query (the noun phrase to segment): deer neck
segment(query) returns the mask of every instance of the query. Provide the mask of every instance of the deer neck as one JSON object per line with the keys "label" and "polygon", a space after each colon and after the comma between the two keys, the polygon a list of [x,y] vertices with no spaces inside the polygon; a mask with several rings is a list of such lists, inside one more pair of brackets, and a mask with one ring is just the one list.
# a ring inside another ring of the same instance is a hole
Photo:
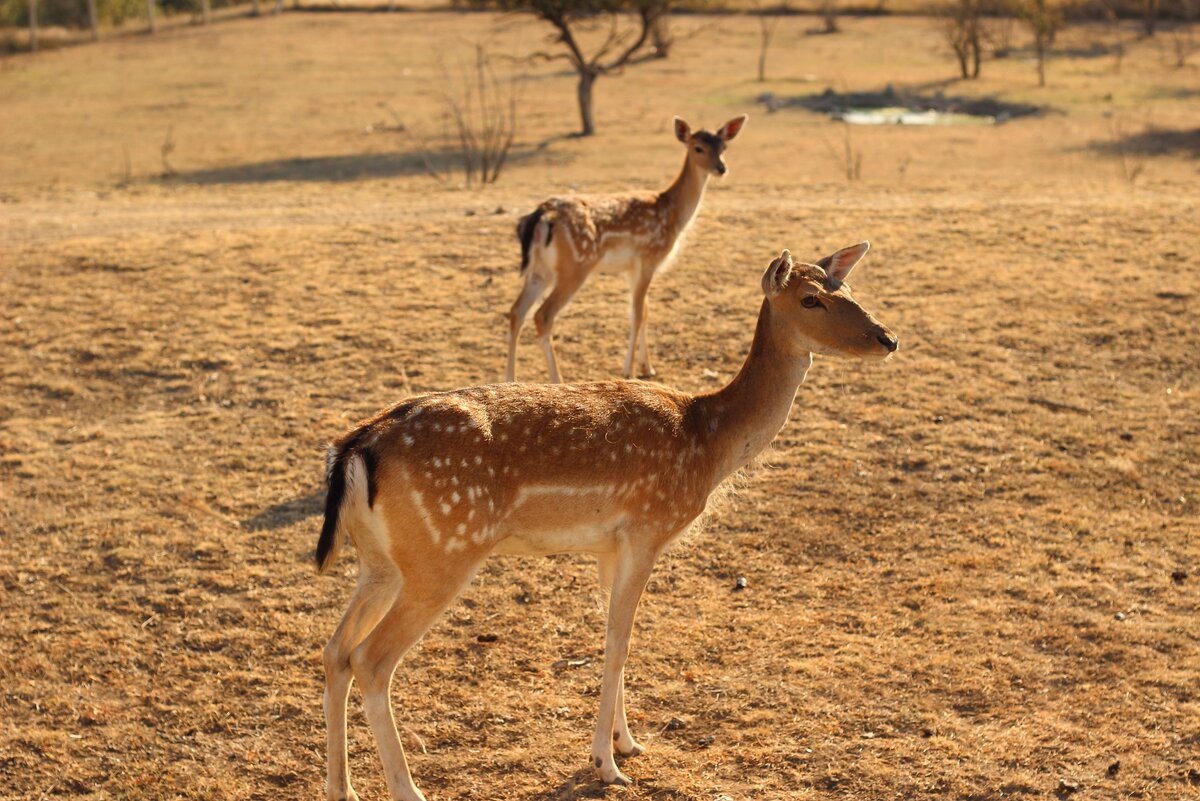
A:
{"label": "deer neck", "polygon": [[695,398],[693,410],[706,444],[713,487],[750,462],[769,445],[787,421],[795,395],[812,363],[812,353],[796,354],[783,346],[772,322],[770,304],[764,300],[750,352],[739,372],[728,385],[714,393]]}
{"label": "deer neck", "polygon": [[685,155],[684,164],[679,174],[672,184],[658,196],[658,202],[666,207],[675,237],[687,228],[700,205],[709,176],[707,171],[693,167],[689,158]]}

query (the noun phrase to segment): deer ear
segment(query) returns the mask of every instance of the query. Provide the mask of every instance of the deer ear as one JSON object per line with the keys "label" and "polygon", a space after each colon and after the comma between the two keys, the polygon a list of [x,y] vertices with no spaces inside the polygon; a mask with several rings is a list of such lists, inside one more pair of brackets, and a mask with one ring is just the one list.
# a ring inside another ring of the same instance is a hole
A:
{"label": "deer ear", "polygon": [[769,298],[775,297],[786,287],[792,271],[793,261],[790,252],[785,249],[778,258],[774,259],[763,274],[762,283],[764,294]]}
{"label": "deer ear", "polygon": [[838,286],[845,281],[849,274],[870,248],[869,242],[865,241],[856,245],[842,249],[833,254],[818,261],[817,265],[824,269],[831,282]]}
{"label": "deer ear", "polygon": [[673,118],[675,135],[679,141],[686,144],[690,138],[691,130],[687,122],[677,116]]}
{"label": "deer ear", "polygon": [[718,131],[717,135],[726,141],[734,139],[738,134],[748,119],[748,115],[742,115],[730,120]]}

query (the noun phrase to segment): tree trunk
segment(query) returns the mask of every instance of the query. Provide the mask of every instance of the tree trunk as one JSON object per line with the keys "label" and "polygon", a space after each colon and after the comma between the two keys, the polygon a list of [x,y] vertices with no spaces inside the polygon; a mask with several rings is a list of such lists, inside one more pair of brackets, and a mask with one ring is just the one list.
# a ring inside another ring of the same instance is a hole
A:
{"label": "tree trunk", "polygon": [[1035,42],[1037,57],[1037,64],[1039,84],[1040,88],[1045,86],[1045,45],[1044,36],[1039,33],[1036,38]]}
{"label": "tree trunk", "polygon": [[280,14],[283,9],[283,4],[284,0],[276,0],[276,3],[274,7],[273,14],[277,15]]}
{"label": "tree trunk", "polygon": [[981,51],[982,47],[977,30],[972,35],[971,41],[972,51],[972,70],[971,79],[978,79],[980,73],[981,63]]}
{"label": "tree trunk", "polygon": [[580,73],[577,93],[581,120],[581,136],[592,136],[595,132],[593,109],[593,85],[597,75],[586,68]]}
{"label": "tree trunk", "polygon": [[667,58],[673,41],[670,35],[668,17],[665,12],[656,17],[651,27],[650,32],[655,58]]}
{"label": "tree trunk", "polygon": [[1158,0],[1144,0],[1143,5],[1143,21],[1144,31],[1146,36],[1154,36],[1156,31],[1156,26],[1158,14]]}
{"label": "tree trunk", "polygon": [[98,21],[96,5],[96,0],[87,0],[87,7],[91,32],[92,40],[99,41]]}
{"label": "tree trunk", "polygon": [[35,53],[38,49],[38,31],[37,8],[37,0],[29,0],[29,15],[30,37],[30,51]]}
{"label": "tree trunk", "polygon": [[260,0],[252,0],[251,16],[256,17],[260,16],[261,12],[260,4]]}
{"label": "tree trunk", "polygon": [[207,25],[211,22],[211,0],[201,0],[202,24]]}
{"label": "tree trunk", "polygon": [[758,62],[758,82],[765,82],[765,71],[767,55],[773,33],[770,26],[765,17],[760,18],[761,31],[760,50]]}
{"label": "tree trunk", "polygon": [[155,8],[154,4],[156,0],[147,0],[148,29],[151,34],[155,33],[157,28],[156,25]]}

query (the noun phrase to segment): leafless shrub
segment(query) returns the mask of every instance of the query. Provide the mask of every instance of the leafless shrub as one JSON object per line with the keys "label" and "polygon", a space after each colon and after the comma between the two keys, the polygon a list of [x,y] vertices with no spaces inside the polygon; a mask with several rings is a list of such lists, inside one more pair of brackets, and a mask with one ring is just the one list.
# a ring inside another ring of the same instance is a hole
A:
{"label": "leafless shrub", "polygon": [[498,76],[484,47],[476,44],[474,65],[463,70],[458,96],[447,94],[443,97],[453,120],[458,140],[460,161],[468,186],[476,179],[481,183],[496,183],[515,139],[517,127],[518,84],[514,73],[503,79]]}
{"label": "leafless shrub", "polygon": [[984,29],[984,37],[994,58],[1005,58],[1013,51],[1016,25],[1016,20],[1001,3],[992,3],[993,8],[987,13],[991,14]]}
{"label": "leafless shrub", "polygon": [[1179,13],[1180,21],[1173,25],[1170,31],[1171,44],[1175,59],[1174,66],[1179,69],[1186,66],[1187,62],[1195,53],[1200,52],[1200,47],[1195,34],[1197,10],[1196,0],[1180,0]]}
{"label": "leafless shrub", "polygon": [[163,141],[160,146],[160,156],[163,170],[162,177],[168,177],[176,175],[176,171],[169,162],[169,156],[175,151],[175,144],[173,140],[173,126],[169,126],[167,130]]}
{"label": "leafless shrub", "polygon": [[1111,51],[1114,57],[1113,66],[1113,73],[1119,75],[1121,71],[1124,59],[1127,51],[1124,42],[1118,41],[1112,46]]}
{"label": "leafless shrub", "polygon": [[499,178],[515,140],[518,128],[519,85],[515,72],[503,77],[495,69],[494,60],[482,44],[475,44],[473,60],[460,65],[453,73],[444,66],[439,84],[443,89],[443,112],[440,117],[441,129],[439,136],[431,137],[418,128],[405,125],[393,108],[384,104],[396,123],[390,129],[405,133],[417,146],[417,152],[427,173],[441,183],[446,183],[453,168],[446,164],[448,160],[461,169],[466,185],[495,183]]}
{"label": "leafless shrub", "polygon": [[1132,187],[1144,170],[1145,163],[1143,158],[1137,158],[1127,145],[1127,132],[1122,114],[1114,111],[1109,116],[1110,121],[1109,130],[1111,146],[1111,150],[1115,153],[1121,177]]}
{"label": "leafless shrub", "polygon": [[121,176],[118,180],[116,186],[121,187],[128,186],[132,180],[132,172],[131,159],[128,145],[122,142],[122,169]]}
{"label": "leafless shrub", "polygon": [[848,183],[861,180],[863,155],[861,151],[854,146],[850,123],[843,123],[843,142],[840,150],[828,140],[824,140],[827,147],[830,151],[833,158],[841,161],[842,170]]}

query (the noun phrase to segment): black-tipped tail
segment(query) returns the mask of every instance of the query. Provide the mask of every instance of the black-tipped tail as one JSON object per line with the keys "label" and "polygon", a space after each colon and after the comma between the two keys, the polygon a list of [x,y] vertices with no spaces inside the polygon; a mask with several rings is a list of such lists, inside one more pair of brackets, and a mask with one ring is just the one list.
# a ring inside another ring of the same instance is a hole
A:
{"label": "black-tipped tail", "polygon": [[334,447],[330,450],[327,477],[327,492],[324,519],[315,554],[315,560],[318,573],[325,573],[332,564],[335,559],[338,548],[339,519],[346,489],[347,449]]}
{"label": "black-tipped tail", "polygon": [[[540,207],[519,220],[517,226],[517,233],[521,244],[522,256],[520,271],[523,274],[528,267],[530,259],[530,253],[537,226],[546,211]],[[552,226],[548,226],[545,245],[549,245],[552,237]]]}

